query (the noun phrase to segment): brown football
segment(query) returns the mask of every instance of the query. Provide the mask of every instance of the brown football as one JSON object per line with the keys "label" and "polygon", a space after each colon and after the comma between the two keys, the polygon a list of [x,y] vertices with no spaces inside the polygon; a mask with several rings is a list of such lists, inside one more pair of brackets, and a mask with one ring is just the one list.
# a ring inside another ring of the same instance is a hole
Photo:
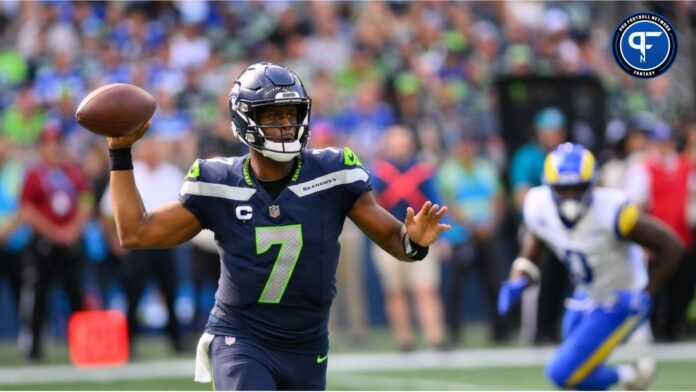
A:
{"label": "brown football", "polygon": [[90,131],[103,136],[114,137],[124,136],[134,133],[147,121],[151,118],[156,108],[155,98],[146,91],[136,85],[121,83],[116,83],[103,86],[93,91],[82,100],[77,109],[76,116],[77,122]]}

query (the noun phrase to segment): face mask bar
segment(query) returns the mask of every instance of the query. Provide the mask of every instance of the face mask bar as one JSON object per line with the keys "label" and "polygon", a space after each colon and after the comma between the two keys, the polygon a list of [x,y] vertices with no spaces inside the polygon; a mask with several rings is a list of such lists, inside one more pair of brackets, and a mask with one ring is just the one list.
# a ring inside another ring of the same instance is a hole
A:
{"label": "face mask bar", "polygon": [[[303,97],[296,91],[277,92],[274,98],[263,100],[247,100],[236,98],[240,92],[237,83],[230,94],[230,111],[232,115],[232,129],[239,138],[252,149],[276,161],[287,161],[298,155],[306,147],[310,134],[310,126],[309,122],[311,109],[311,98],[305,96]],[[285,126],[273,125],[258,125],[258,109],[272,105],[293,105],[297,107],[297,120]],[[278,131],[268,132],[269,129],[280,129],[282,134],[276,135]],[[268,136],[270,132],[273,136]]]}
{"label": "face mask bar", "polygon": [[[266,125],[264,126],[258,126],[250,127],[250,129],[255,130],[263,138],[264,144],[264,148],[273,151],[283,153],[292,153],[296,152],[295,143],[296,142],[300,143],[299,137],[304,128],[304,125],[290,125],[286,126],[274,125]],[[266,129],[280,129],[281,134],[278,136],[267,136]],[[281,145],[279,150],[277,145]],[[293,146],[288,150],[288,146]],[[272,144],[270,147],[268,143]]]}
{"label": "face mask bar", "polygon": [[551,186],[552,194],[553,199],[557,207],[560,216],[567,222],[574,223],[578,221],[584,214],[587,210],[591,201],[591,184],[578,184],[580,185],[562,186]]}

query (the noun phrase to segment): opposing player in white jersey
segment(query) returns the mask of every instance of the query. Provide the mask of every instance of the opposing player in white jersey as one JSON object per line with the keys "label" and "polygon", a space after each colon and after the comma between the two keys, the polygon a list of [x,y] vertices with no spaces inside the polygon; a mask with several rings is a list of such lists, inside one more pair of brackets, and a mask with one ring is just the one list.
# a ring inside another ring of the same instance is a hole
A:
{"label": "opposing player in white jersey", "polygon": [[[531,189],[526,196],[523,209],[524,222],[528,230],[518,257],[512,264],[509,279],[502,285],[498,300],[498,313],[505,314],[527,286],[539,279],[540,273],[536,263],[541,249],[546,246],[564,263],[576,287],[573,299],[568,302],[562,328],[563,342],[547,365],[546,372],[551,381],[559,387],[582,390],[601,390],[617,383],[628,389],[644,389],[654,376],[655,366],[652,360],[640,360],[632,365],[610,366],[604,363],[613,349],[647,318],[651,307],[651,296],[673,271],[683,250],[683,245],[673,232],[657,220],[639,213],[637,206],[629,201],[621,191],[593,186],[597,173],[595,159],[591,152],[578,144],[563,143],[547,156],[544,167],[544,185]],[[650,277],[643,262],[641,245],[651,251]]]}

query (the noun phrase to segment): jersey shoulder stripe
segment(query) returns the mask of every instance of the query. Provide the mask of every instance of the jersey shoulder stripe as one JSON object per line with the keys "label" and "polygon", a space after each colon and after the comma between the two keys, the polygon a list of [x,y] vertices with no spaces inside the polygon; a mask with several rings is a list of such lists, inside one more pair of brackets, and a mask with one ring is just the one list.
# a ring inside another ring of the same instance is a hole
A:
{"label": "jersey shoulder stripe", "polygon": [[362,165],[357,155],[348,147],[341,148],[331,147],[320,149],[312,149],[306,150],[303,156],[306,162],[308,168],[311,167],[311,179],[288,187],[297,196],[302,197],[333,188],[341,185],[358,183],[369,184],[370,174]]}
{"label": "jersey shoulder stripe", "polygon": [[289,189],[299,197],[309,196],[308,195],[335,187],[340,185],[353,183],[359,181],[366,181],[370,178],[365,170],[361,168],[355,168],[353,169],[346,169],[327,174],[305,182],[290,186]]}
{"label": "jersey shoulder stripe", "polygon": [[256,189],[244,186],[242,171],[244,157],[221,157],[223,158],[198,159],[193,163],[186,176],[179,193],[181,196],[188,195],[215,197],[239,201],[248,201],[256,191]]}
{"label": "jersey shoulder stripe", "polygon": [[615,221],[615,233],[620,238],[626,238],[636,225],[640,214],[638,206],[634,203],[627,201],[619,208]]}
{"label": "jersey shoulder stripe", "polygon": [[210,183],[195,181],[185,181],[180,190],[180,195],[191,195],[215,197],[238,201],[247,201],[255,194],[256,189],[251,188],[230,186],[222,184]]}

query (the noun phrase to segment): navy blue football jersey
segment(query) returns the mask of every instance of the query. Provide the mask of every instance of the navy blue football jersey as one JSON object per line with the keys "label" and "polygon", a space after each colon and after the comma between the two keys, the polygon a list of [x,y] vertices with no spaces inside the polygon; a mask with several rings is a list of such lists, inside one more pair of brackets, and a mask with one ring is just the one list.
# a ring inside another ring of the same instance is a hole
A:
{"label": "navy blue football jersey", "polygon": [[338,240],[347,214],[359,196],[369,188],[370,175],[350,149],[327,148],[320,150],[307,150],[299,155],[295,171],[287,187],[273,200],[263,188],[256,185],[251,176],[249,156],[197,160],[189,171],[180,192],[180,200],[197,218],[205,229],[213,230],[222,262],[221,275],[213,309],[205,330],[210,333],[253,338],[278,349],[301,353],[327,352],[328,346],[328,317],[331,303],[336,294],[335,278],[340,248]]}

